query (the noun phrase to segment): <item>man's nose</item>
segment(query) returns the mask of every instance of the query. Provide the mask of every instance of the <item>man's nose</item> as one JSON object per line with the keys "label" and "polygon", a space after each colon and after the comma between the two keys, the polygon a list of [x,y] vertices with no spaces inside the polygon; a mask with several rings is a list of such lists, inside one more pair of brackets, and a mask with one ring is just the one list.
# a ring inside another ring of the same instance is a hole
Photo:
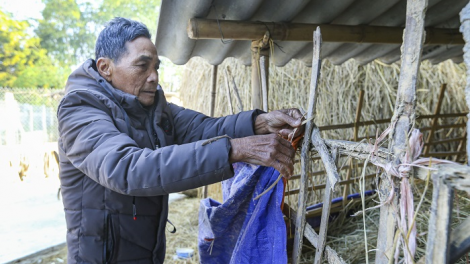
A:
{"label": "man's nose", "polygon": [[156,70],[152,70],[152,71],[147,80],[149,82],[157,82],[158,84],[158,71]]}

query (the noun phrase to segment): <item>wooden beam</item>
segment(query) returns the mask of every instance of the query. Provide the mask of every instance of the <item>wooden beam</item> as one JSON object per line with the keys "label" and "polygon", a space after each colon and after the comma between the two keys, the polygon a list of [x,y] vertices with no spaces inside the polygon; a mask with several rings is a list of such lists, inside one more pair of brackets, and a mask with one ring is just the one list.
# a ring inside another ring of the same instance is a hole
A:
{"label": "wooden beam", "polygon": [[[397,159],[393,162],[400,165],[403,161],[409,130],[414,125],[415,117],[416,80],[418,76],[420,61],[424,39],[424,28],[425,14],[427,6],[427,0],[407,0],[406,23],[405,31],[403,36],[402,57],[399,81],[395,108],[391,123],[395,125],[393,131],[390,135],[390,149]],[[398,208],[398,199],[397,196],[391,202],[381,207],[377,245],[376,264],[383,264],[388,263],[393,249],[396,224],[394,214],[394,208]],[[386,198],[393,186],[400,186],[399,180],[393,178],[394,185],[387,181],[381,181],[379,188],[379,192],[383,193]]]}
{"label": "wooden beam", "polygon": [[[470,109],[470,3],[464,7],[460,13],[460,21],[461,23],[460,30],[462,33],[465,41],[465,45],[463,49],[464,53],[463,57],[466,68],[466,81],[465,96],[467,105]],[[467,144],[466,149],[468,154],[467,158],[467,164],[470,165],[470,158],[468,158],[470,154],[470,112],[467,117],[468,117],[467,122]]]}
{"label": "wooden beam", "polygon": [[312,120],[316,110],[316,105],[318,90],[318,84],[320,75],[321,63],[320,55],[321,45],[321,33],[319,28],[317,28],[314,33],[313,48],[312,71],[310,87],[309,103],[307,111],[307,120],[309,120],[306,125],[305,136],[302,144],[301,155],[301,170],[300,189],[298,201],[298,213],[295,222],[295,229],[293,250],[292,259],[292,263],[296,264],[300,262],[300,256],[302,251],[304,231],[305,229],[305,218],[306,202],[308,194],[307,192],[308,180],[308,173],[310,161],[309,154],[312,132],[315,126]]}
{"label": "wooden beam", "polygon": [[[323,32],[322,38],[324,42],[363,43],[398,44],[402,43],[403,27],[391,27],[362,25],[354,26],[343,25],[321,24],[284,23],[244,21],[202,19],[196,18],[192,18],[188,21],[187,32],[190,39],[218,39],[249,40],[255,40],[261,38],[268,28],[273,40],[280,41],[303,41],[312,42],[313,36],[312,32],[318,27],[321,27]],[[458,29],[427,28],[425,44],[434,45],[463,45],[464,43],[462,36]]]}

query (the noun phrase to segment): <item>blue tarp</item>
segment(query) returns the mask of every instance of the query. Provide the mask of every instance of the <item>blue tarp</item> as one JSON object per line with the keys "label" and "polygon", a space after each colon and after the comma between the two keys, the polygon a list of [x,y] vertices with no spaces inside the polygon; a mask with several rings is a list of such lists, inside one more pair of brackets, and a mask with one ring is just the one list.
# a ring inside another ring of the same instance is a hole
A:
{"label": "blue tarp", "polygon": [[230,263],[234,264],[253,263],[259,264],[268,263],[287,263],[286,240],[286,227],[280,207],[283,195],[283,184],[281,180],[273,188],[257,200],[253,199],[264,191],[275,182],[279,175],[277,171],[270,167],[258,166],[240,162],[233,165],[235,173],[234,177],[222,183],[224,203],[220,203],[212,199],[208,198],[201,201],[199,213],[199,232],[198,241],[200,260],[202,264],[225,264]]}

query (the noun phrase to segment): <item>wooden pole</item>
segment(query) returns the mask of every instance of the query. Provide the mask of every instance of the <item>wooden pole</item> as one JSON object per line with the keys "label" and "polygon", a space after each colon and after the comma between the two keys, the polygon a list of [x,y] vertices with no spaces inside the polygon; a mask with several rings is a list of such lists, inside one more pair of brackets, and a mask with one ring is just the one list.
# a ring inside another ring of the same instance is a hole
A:
{"label": "wooden pole", "polygon": [[[463,37],[465,41],[464,52],[463,58],[466,65],[467,73],[465,93],[466,100],[468,108],[470,105],[470,3],[464,7],[460,13],[460,19],[461,23],[460,30],[463,34]],[[468,113],[467,118],[468,118],[467,122],[467,164],[470,165],[470,160],[468,157],[470,154],[470,113]]]}
{"label": "wooden pole", "polygon": [[[403,28],[399,27],[367,26],[369,25],[350,26],[344,25],[320,24],[283,23],[245,21],[214,20],[196,18],[192,18],[188,21],[187,32],[190,39],[221,39],[223,35],[219,34],[222,30],[224,39],[243,40],[255,40],[260,38],[268,28],[272,39],[278,41],[304,41],[311,42],[313,38],[312,32],[318,27],[321,27],[323,32],[322,36],[323,42],[363,43],[402,44]],[[425,44],[434,45],[460,45],[464,44],[462,36],[457,29],[427,28]]]}
{"label": "wooden pole", "polygon": [[[396,158],[394,162],[399,164],[403,163],[403,159],[409,130],[413,125],[415,121],[415,109],[416,83],[420,62],[424,37],[424,31],[425,13],[427,5],[427,0],[407,0],[406,23],[402,48],[402,58],[396,104],[391,124],[395,126],[390,136],[390,149]],[[394,208],[398,208],[398,199],[396,195],[392,202],[381,207],[377,246],[376,264],[384,264],[388,262],[392,255],[396,225],[394,215]],[[381,181],[378,191],[387,197],[392,187],[400,185],[397,179],[393,179],[393,184],[386,180]]]}
{"label": "wooden pole", "polygon": [[301,171],[300,188],[298,204],[298,213],[295,222],[295,230],[292,260],[293,264],[299,263],[302,250],[304,232],[305,228],[305,211],[306,209],[308,178],[307,178],[309,166],[309,153],[311,140],[311,136],[314,126],[312,119],[315,112],[318,90],[318,83],[320,75],[321,63],[320,55],[321,43],[321,35],[320,28],[317,28],[314,33],[313,46],[312,73],[310,86],[310,90],[307,120],[309,120],[306,125],[305,133],[305,137],[302,144],[301,155]]}

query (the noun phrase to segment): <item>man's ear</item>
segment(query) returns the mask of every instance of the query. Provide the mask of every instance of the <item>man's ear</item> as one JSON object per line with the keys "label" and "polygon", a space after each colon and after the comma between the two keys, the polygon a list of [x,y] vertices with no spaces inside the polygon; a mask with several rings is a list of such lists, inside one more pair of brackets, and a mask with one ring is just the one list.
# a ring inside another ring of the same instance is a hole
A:
{"label": "man's ear", "polygon": [[104,78],[109,82],[111,82],[112,78],[113,68],[113,63],[111,59],[103,57],[100,57],[96,62],[97,69],[100,75]]}

